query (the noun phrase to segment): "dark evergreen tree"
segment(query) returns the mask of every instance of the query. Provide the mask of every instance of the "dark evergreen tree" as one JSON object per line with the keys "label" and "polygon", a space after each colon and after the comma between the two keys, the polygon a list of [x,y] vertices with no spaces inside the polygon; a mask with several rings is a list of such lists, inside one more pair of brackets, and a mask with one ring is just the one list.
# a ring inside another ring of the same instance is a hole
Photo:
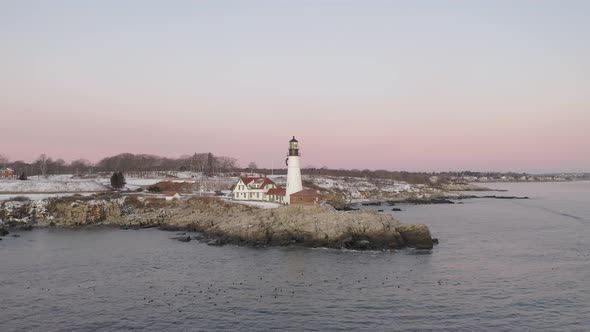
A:
{"label": "dark evergreen tree", "polygon": [[214,173],[215,171],[215,158],[213,154],[209,152],[207,156],[206,173],[206,174],[210,175]]}
{"label": "dark evergreen tree", "polygon": [[19,180],[27,180],[27,177],[25,173],[23,171],[22,173],[19,177]]}
{"label": "dark evergreen tree", "polygon": [[112,188],[116,189],[120,189],[124,187],[126,183],[124,176],[122,172],[114,172],[111,177],[111,184]]}

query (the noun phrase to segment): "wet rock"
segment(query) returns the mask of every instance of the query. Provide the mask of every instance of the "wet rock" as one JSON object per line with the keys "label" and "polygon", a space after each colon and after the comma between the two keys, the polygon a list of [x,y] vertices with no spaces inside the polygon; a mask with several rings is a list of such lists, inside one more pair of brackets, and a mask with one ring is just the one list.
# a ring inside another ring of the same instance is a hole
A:
{"label": "wet rock", "polygon": [[221,246],[225,244],[221,239],[212,239],[207,242],[207,245],[212,246]]}
{"label": "wet rock", "polygon": [[186,227],[182,227],[178,225],[170,224],[162,224],[158,226],[160,230],[169,231],[181,231],[186,229]]}
{"label": "wet rock", "polygon": [[413,247],[417,249],[431,249],[433,246],[433,241],[429,230],[427,226],[422,224],[418,224],[414,225],[402,225],[395,228],[401,235],[404,241],[406,246]]}
{"label": "wet rock", "polygon": [[342,248],[354,250],[364,250],[373,249],[374,247],[369,240],[363,239],[354,239],[349,237],[349,238],[342,240]]}
{"label": "wet rock", "polygon": [[402,209],[398,208],[392,208],[391,212],[392,211],[402,211]]}
{"label": "wet rock", "polygon": [[512,196],[503,196],[489,195],[487,196],[483,196],[480,198],[484,198],[501,199],[529,199],[529,197],[525,196],[524,197]]}
{"label": "wet rock", "polygon": [[16,226],[17,231],[18,230],[27,231],[31,231],[33,229],[33,225],[29,224],[27,224],[21,225],[23,224]]}
{"label": "wet rock", "polygon": [[361,241],[356,241],[356,244],[359,249],[368,249],[372,246],[371,245],[370,241],[366,240],[359,240]]}
{"label": "wet rock", "polygon": [[10,235],[14,238],[18,238],[22,235],[16,234]]}
{"label": "wet rock", "polygon": [[348,206],[335,207],[336,210],[339,211],[356,211],[360,210],[358,208],[354,208],[350,206],[346,205]]}
{"label": "wet rock", "polygon": [[405,202],[410,204],[417,205],[439,204],[455,204],[454,202],[448,199],[444,198],[437,197],[434,197],[430,198],[410,198],[405,200]]}
{"label": "wet rock", "polygon": [[179,241],[180,242],[189,242],[191,241],[191,237],[189,236],[178,236],[180,237],[175,237],[171,239],[175,239]]}
{"label": "wet rock", "polygon": [[432,241],[432,243],[436,245],[440,243],[439,242],[438,238],[433,238]]}

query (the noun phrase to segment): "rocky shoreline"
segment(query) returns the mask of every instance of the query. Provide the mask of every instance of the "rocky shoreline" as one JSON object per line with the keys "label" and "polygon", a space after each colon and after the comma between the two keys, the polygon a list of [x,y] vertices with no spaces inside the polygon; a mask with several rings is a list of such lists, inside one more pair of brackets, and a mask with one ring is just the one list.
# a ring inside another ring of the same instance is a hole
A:
{"label": "rocky shoreline", "polygon": [[[479,196],[477,195],[445,195],[441,196],[419,197],[402,198],[395,200],[378,200],[359,203],[362,206],[394,206],[398,204],[421,205],[444,204],[458,204],[453,200],[478,199],[491,199],[514,200],[525,200],[530,198],[526,196],[512,196],[490,195]],[[348,206],[344,206],[341,210],[359,210]],[[397,209],[393,210],[397,212]]]}
{"label": "rocky shoreline", "polygon": [[[1,229],[30,229],[34,227],[51,227],[74,228],[100,225],[128,229],[137,229],[155,227],[170,231],[193,231],[201,233],[202,237],[194,238],[211,245],[232,244],[246,246],[282,246],[289,245],[366,250],[395,249],[410,247],[430,250],[437,241],[433,239],[427,226],[420,224],[416,225],[402,224],[390,215],[367,210],[361,211],[340,212],[328,206],[289,206],[273,209],[263,209],[230,203],[214,198],[191,198],[186,200],[167,202],[163,200],[141,200],[136,197],[109,194],[90,197],[77,196],[24,202],[3,202],[0,206]],[[176,240],[187,242],[194,239],[180,236]]]}

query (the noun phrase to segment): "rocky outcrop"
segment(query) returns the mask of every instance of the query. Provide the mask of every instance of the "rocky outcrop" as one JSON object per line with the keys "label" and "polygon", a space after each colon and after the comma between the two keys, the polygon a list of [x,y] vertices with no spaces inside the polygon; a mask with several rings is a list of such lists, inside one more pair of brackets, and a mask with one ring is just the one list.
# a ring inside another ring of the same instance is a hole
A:
{"label": "rocky outcrop", "polygon": [[[340,212],[327,207],[313,206],[289,206],[273,209],[262,209],[230,203],[211,198],[194,198],[183,201],[164,202],[140,201],[136,199],[114,198],[116,199],[90,200],[54,199],[44,205],[44,211],[36,211],[36,218],[19,219],[38,226],[77,227],[88,225],[115,225],[125,229],[136,229],[156,226],[166,230],[178,231],[189,230],[203,233],[206,241],[212,245],[219,245],[227,243],[256,246],[269,246],[298,244],[307,246],[357,249],[395,249],[409,246],[424,249],[432,248],[432,238],[426,225],[403,225],[389,214],[367,210]],[[192,238],[183,235],[174,239],[187,243]]]}
{"label": "rocky outcrop", "polygon": [[401,235],[404,241],[407,246],[414,247],[418,249],[431,249],[433,246],[433,240],[430,233],[429,228],[425,225],[421,224],[413,225],[402,225],[396,228],[396,229]]}
{"label": "rocky outcrop", "polygon": [[[120,200],[106,201],[77,202],[61,201],[58,200],[53,202],[50,207],[52,218],[49,220],[64,227],[76,227],[91,224],[121,224],[122,220],[122,206],[125,200],[121,199]],[[44,220],[38,223],[43,224]]]}

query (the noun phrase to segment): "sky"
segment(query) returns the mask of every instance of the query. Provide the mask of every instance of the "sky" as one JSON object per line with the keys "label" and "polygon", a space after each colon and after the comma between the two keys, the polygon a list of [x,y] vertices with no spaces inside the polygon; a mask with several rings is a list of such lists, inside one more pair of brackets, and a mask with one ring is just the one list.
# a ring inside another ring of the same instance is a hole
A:
{"label": "sky", "polygon": [[590,1],[441,1],[330,1],[326,0],[170,1],[60,1],[0,0],[0,153],[14,160],[34,161],[41,153],[70,160],[84,158],[92,161],[123,152],[154,154],[173,157],[200,151],[235,157],[243,167],[253,160],[261,167],[283,166],[289,140],[294,134],[300,142],[303,166],[421,171],[478,170],[545,172],[590,170]]}

